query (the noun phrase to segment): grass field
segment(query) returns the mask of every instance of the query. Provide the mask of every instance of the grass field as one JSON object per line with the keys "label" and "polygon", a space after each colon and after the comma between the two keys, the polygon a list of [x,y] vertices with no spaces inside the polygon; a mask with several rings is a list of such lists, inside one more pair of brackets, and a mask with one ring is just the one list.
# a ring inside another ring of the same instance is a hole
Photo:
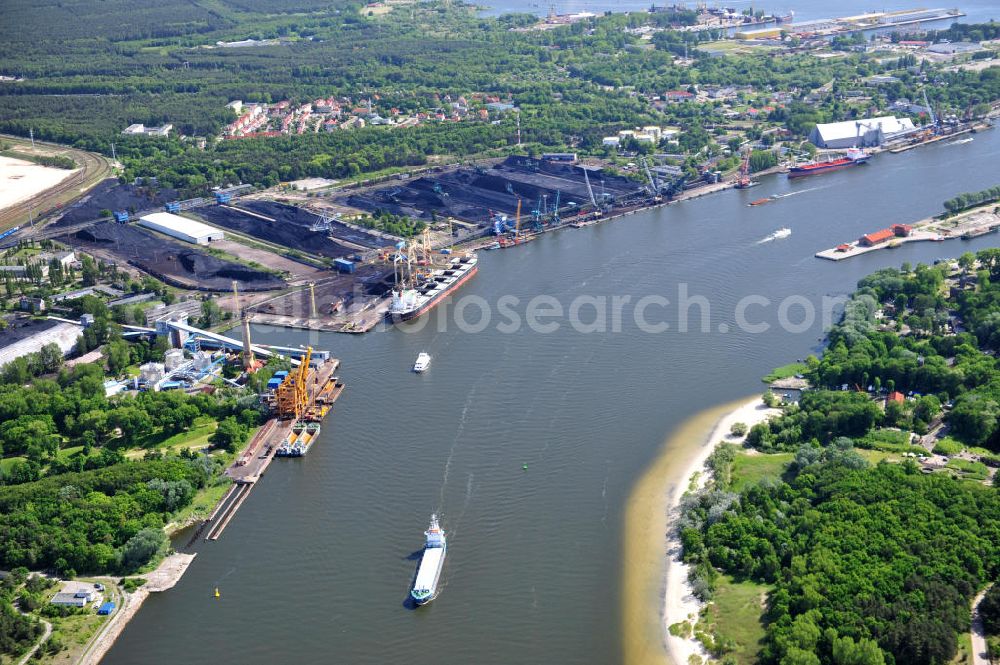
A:
{"label": "grass field", "polygon": [[7,473],[12,465],[19,461],[24,461],[26,458],[22,456],[14,456],[0,459],[0,471],[5,474]]}
{"label": "grass field", "polygon": [[859,449],[855,449],[857,453],[874,465],[882,461],[897,462],[901,459],[900,455],[894,453],[889,451]]}
{"label": "grass field", "polygon": [[154,449],[164,452],[171,452],[178,453],[185,448],[201,449],[209,446],[208,439],[217,427],[217,422],[209,417],[203,416],[198,418],[190,429],[157,442],[143,441],[139,447],[128,451],[125,456],[130,459],[142,458],[148,450]]}
{"label": "grass field", "polygon": [[808,370],[808,366],[804,363],[794,362],[776,368],[762,378],[763,381],[769,383],[774,381],[793,377],[799,374],[803,374]]}
{"label": "grass field", "polygon": [[746,486],[754,484],[765,478],[780,479],[781,475],[794,458],[794,453],[758,454],[748,454],[744,452],[739,452],[734,460],[732,469],[733,485],[734,491],[739,491]]}
{"label": "grass field", "polygon": [[971,638],[970,633],[967,632],[958,634],[958,648],[955,658],[951,661],[951,665],[975,665],[975,662],[972,651]]}
{"label": "grass field", "polygon": [[878,429],[870,432],[855,442],[859,448],[867,448],[884,451],[901,453],[910,452],[925,454],[925,450],[910,443],[910,433],[905,431],[890,429]]}
{"label": "grass field", "polygon": [[938,440],[935,445],[933,451],[934,453],[944,455],[952,455],[960,453],[965,447],[963,443],[949,436],[945,436]]}
{"label": "grass field", "polygon": [[[727,642],[732,646],[731,654],[740,665],[749,665],[755,662],[755,658],[765,634],[762,616],[769,587],[751,582],[735,582],[730,576],[720,576],[712,602],[705,609],[705,619],[717,644]],[[704,625],[699,623],[701,629]]]}
{"label": "grass field", "polygon": [[983,463],[962,459],[952,459],[946,463],[946,468],[952,469],[958,472],[962,478],[973,480],[982,481],[988,477],[989,473],[988,467]]}

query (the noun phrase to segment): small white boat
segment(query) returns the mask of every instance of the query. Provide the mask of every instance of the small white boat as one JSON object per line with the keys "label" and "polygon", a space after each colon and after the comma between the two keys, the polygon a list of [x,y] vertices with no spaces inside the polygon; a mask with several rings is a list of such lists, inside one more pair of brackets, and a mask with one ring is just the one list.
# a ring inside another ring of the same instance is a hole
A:
{"label": "small white boat", "polygon": [[420,352],[413,367],[413,372],[421,373],[425,371],[429,368],[431,361],[431,356],[425,352]]}
{"label": "small white boat", "polygon": [[773,233],[773,239],[780,239],[785,238],[791,235],[792,231],[788,228],[781,228]]}

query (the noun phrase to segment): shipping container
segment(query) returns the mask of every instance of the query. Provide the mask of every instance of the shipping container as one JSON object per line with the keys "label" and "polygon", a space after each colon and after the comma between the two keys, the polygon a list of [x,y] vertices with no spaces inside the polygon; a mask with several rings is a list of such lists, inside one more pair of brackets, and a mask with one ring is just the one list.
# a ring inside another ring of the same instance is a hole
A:
{"label": "shipping container", "polygon": [[338,272],[345,273],[355,273],[355,265],[353,262],[343,259],[335,259],[333,263]]}

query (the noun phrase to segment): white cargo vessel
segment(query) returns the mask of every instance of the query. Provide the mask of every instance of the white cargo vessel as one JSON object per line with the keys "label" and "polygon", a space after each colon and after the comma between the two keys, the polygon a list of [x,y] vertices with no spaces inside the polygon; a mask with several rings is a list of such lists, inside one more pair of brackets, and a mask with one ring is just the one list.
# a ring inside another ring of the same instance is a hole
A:
{"label": "white cargo vessel", "polygon": [[437,596],[440,577],[446,554],[446,535],[439,525],[437,515],[433,513],[429,527],[425,532],[425,545],[414,583],[410,593],[412,599],[418,605],[423,605],[430,602]]}

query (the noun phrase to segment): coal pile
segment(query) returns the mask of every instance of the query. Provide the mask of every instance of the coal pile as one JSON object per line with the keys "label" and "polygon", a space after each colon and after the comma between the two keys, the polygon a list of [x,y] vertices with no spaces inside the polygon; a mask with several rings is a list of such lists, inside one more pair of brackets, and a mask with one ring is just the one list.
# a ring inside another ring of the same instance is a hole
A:
{"label": "coal pile", "polygon": [[0,346],[5,347],[49,329],[58,324],[58,322],[53,320],[47,320],[37,321],[33,319],[6,318],[7,327],[0,331]]}
{"label": "coal pile", "polygon": [[225,206],[207,206],[192,211],[211,224],[225,228],[281,246],[329,258],[339,258],[355,252],[356,250],[331,240],[325,232],[310,231],[308,227],[274,217],[274,223]]}
{"label": "coal pile", "polygon": [[[297,207],[275,202],[254,200],[252,201],[240,201],[236,207],[243,208],[270,218],[281,224],[290,223],[308,228],[321,221],[320,217],[309,211]],[[349,227],[337,222],[330,222],[330,236],[367,247],[374,248],[385,246],[386,242],[375,236]]]}
{"label": "coal pile", "polygon": [[183,288],[213,291],[228,291],[231,287],[232,280],[238,280],[243,291],[265,291],[283,288],[286,284],[283,280],[269,273],[216,257],[192,247],[156,236],[139,227],[108,222],[104,222],[80,231],[69,237],[64,236],[60,240],[71,244],[99,249],[149,273],[169,284]]}
{"label": "coal pile", "polygon": [[[516,212],[518,199],[522,201],[522,215],[527,216],[540,205],[550,210],[558,196],[561,210],[570,205],[582,206],[591,204],[583,167],[572,164],[551,162],[527,157],[508,157],[505,161],[490,168],[464,168],[345,196],[337,200],[342,204],[370,212],[381,210],[425,220],[432,218],[432,211],[439,216],[449,216],[486,226],[495,212],[513,216]],[[645,195],[645,187],[624,177],[606,175],[592,169],[587,171],[596,197],[619,205],[632,202]]]}
{"label": "coal pile", "polygon": [[120,184],[117,179],[108,179],[96,186],[91,193],[69,208],[55,224],[56,228],[99,219],[101,210],[119,211],[132,209],[140,211],[163,207],[166,202],[177,200],[177,191],[170,189],[153,190],[149,188]]}

